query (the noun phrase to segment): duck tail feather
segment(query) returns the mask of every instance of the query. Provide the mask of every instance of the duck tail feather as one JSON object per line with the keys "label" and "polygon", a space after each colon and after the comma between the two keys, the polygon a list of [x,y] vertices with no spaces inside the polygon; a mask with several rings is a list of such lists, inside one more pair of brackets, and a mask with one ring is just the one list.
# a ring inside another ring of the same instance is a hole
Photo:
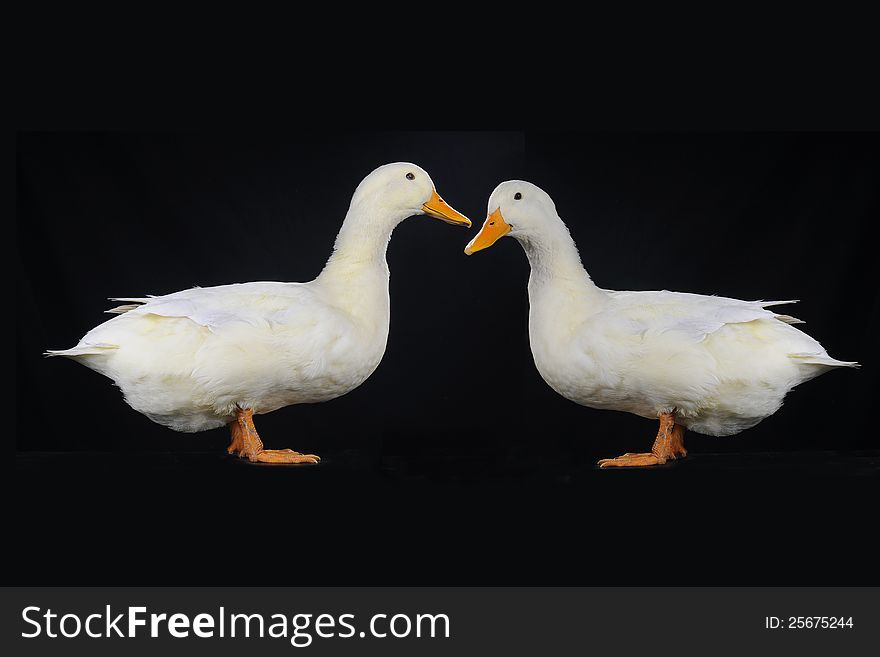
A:
{"label": "duck tail feather", "polygon": [[822,365],[832,367],[841,367],[860,368],[861,366],[858,362],[850,361],[841,361],[833,358],[827,355],[812,353],[789,353],[788,356],[807,364]]}
{"label": "duck tail feather", "polygon": [[124,305],[120,305],[110,309],[104,311],[105,313],[110,314],[122,314],[141,307],[141,304],[126,304]]}
{"label": "duck tail feather", "polygon": [[763,308],[780,305],[785,305],[790,304],[799,303],[800,300],[788,300],[766,301],[761,301],[755,302]]}
{"label": "duck tail feather", "polygon": [[133,310],[155,298],[155,295],[149,295],[146,297],[110,297],[109,300],[114,301],[126,302],[126,303],[104,311],[105,313],[112,314],[121,314]]}
{"label": "duck tail feather", "polygon": [[118,345],[98,343],[99,344],[82,344],[72,348],[64,350],[48,350],[42,353],[46,357],[50,357],[61,356],[71,358],[75,358],[79,356],[90,355],[95,355],[104,353],[109,350],[119,349]]}

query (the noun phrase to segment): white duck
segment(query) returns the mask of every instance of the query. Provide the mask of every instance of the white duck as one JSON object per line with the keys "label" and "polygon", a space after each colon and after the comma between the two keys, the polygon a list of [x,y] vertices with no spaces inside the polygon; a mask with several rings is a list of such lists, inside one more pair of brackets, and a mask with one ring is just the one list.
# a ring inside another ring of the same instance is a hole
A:
{"label": "white duck", "polygon": [[661,421],[659,432],[650,453],[631,453],[598,462],[601,467],[657,465],[686,454],[683,443],[684,427],[713,436],[733,435],[751,427],[778,410],[788,390],[835,367],[857,367],[857,363],[839,361],[829,356],[817,341],[790,325],[800,321],[765,308],[790,302],[743,301],[730,298],[664,291],[614,291],[597,288],[583,267],[576,246],[548,194],[531,183],[514,180],[499,184],[488,201],[488,216],[482,228],[464,250],[467,255],[486,248],[507,234],[522,244],[531,266],[528,290],[530,307],[529,330],[531,349],[539,373],[555,391],[570,400],[592,408],[618,410]]}
{"label": "white duck", "polygon": [[440,199],[427,172],[412,163],[392,163],[374,170],[358,185],[328,261],[319,276],[309,283],[255,282],[185,290],[160,297],[113,299],[128,303],[108,311],[120,315],[90,330],[73,349],[46,352],[52,356],[67,356],[112,379],[122,390],[126,403],[156,422],[177,431],[198,432],[230,424],[232,439],[228,451],[253,461],[269,463],[316,463],[319,457],[288,450],[264,450],[251,417],[293,404],[325,401],[341,396],[364,382],[379,365],[386,347],[390,317],[389,272],[385,253],[393,229],[411,215],[426,215],[467,227],[471,222]]}

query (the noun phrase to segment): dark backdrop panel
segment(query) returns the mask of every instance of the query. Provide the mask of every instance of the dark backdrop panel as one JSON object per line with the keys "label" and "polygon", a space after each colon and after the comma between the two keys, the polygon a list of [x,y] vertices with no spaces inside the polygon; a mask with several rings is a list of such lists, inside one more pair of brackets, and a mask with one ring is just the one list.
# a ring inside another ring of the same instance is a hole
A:
{"label": "dark backdrop panel", "polygon": [[[309,281],[323,266],[356,183],[378,164],[406,158],[428,169],[445,199],[480,224],[489,193],[500,180],[524,177],[551,193],[597,285],[614,289],[668,289],[755,299],[802,299],[786,311],[808,321],[804,328],[838,358],[863,362],[863,370],[830,373],[793,391],[780,413],[735,438],[691,438],[687,446],[696,452],[860,448],[877,446],[866,422],[876,386],[876,258],[867,227],[877,219],[878,136],[862,134],[545,133],[490,132],[344,133],[316,132],[192,134],[102,133],[26,133],[18,139],[18,416],[40,420],[40,430],[17,433],[19,450],[222,449],[227,438],[223,429],[193,436],[166,431],[128,408],[109,381],[71,362],[40,357],[42,349],[71,347],[84,332],[106,318],[107,297],[161,294],[185,288],[255,280]],[[377,372],[360,388],[333,403],[284,409],[259,420],[268,444],[312,450],[346,447],[386,450],[505,448],[524,444],[580,462],[647,446],[655,427],[634,416],[582,408],[559,397],[538,377],[528,349],[525,257],[512,239],[467,259],[461,249],[474,233],[415,217],[396,230],[390,246],[392,326],[387,353]],[[88,432],[73,428],[76,418],[90,417]]]}
{"label": "dark backdrop panel", "polygon": [[[520,133],[405,133],[196,135],[28,134],[19,143],[21,304],[20,395],[20,415],[40,417],[48,425],[39,435],[19,434],[20,449],[220,448],[226,439],[225,431],[193,436],[166,432],[127,408],[109,382],[72,363],[40,358],[41,349],[75,344],[84,332],[109,316],[100,313],[112,305],[105,297],[165,293],[188,287],[260,280],[304,281],[312,279],[323,266],[357,183],[376,166],[395,160],[415,161],[431,173],[440,192],[451,205],[481,221],[487,195],[499,180],[523,172],[525,139]],[[476,308],[471,265],[462,250],[471,233],[421,216],[405,222],[395,232],[388,254],[392,276],[393,318],[389,348],[379,371],[363,386],[335,404],[289,409],[259,422],[265,436],[295,434],[297,445],[312,450],[342,445],[362,447],[378,437],[394,436],[416,425],[440,436],[458,426],[477,390],[459,367],[467,359],[469,342],[491,319]],[[102,418],[89,432],[70,432],[69,419],[86,409]]]}
{"label": "dark backdrop panel", "polygon": [[[346,133],[315,131],[280,133],[124,134],[25,134],[18,137],[18,454],[10,538],[17,565],[8,578],[26,584],[436,584],[862,584],[873,577],[872,508],[878,471],[877,434],[870,423],[876,391],[877,266],[869,227],[877,218],[878,136],[861,134],[541,133],[424,132]],[[308,281],[321,270],[357,182],[377,165],[402,158],[425,166],[448,202],[481,224],[493,186],[504,179],[525,178],[545,188],[555,199],[597,284],[612,289],[668,289],[755,299],[803,299],[789,311],[838,358],[862,361],[863,369],[831,372],[795,390],[779,413],[734,438],[687,437],[691,458],[661,468],[621,472],[595,469],[595,459],[649,448],[656,424],[633,416],[578,407],[549,390],[534,369],[527,338],[526,258],[512,239],[468,259],[461,250],[474,233],[420,217],[401,224],[390,244],[392,327],[385,359],[365,385],[330,403],[287,408],[257,419],[267,445],[317,452],[326,458],[320,467],[264,468],[226,457],[227,432],[175,434],[129,409],[109,381],[68,360],[41,358],[43,349],[68,347],[106,316],[107,297],[166,293],[190,286],[259,280]]]}

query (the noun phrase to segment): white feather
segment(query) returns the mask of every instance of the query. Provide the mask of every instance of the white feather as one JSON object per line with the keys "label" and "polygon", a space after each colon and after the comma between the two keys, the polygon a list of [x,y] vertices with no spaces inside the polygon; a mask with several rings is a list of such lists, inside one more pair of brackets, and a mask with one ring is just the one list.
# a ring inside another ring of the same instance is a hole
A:
{"label": "white feather", "polygon": [[674,409],[678,422],[699,433],[728,436],[749,428],[776,411],[791,388],[834,367],[854,367],[858,364],[832,359],[816,340],[791,325],[800,321],[766,309],[794,301],[744,301],[731,298],[664,291],[613,291],[598,288],[584,269],[574,243],[549,196],[539,188],[519,180],[500,184],[489,200],[489,213],[499,209],[512,230],[508,233],[522,244],[531,264],[529,334],[537,370],[553,389],[570,400],[589,407],[625,411],[651,419]]}
{"label": "white feather", "polygon": [[256,413],[266,413],[291,404],[319,402],[341,396],[361,384],[377,367],[385,350],[390,319],[389,276],[385,253],[393,228],[409,215],[422,214],[421,208],[434,192],[429,175],[413,164],[399,163],[378,168],[358,186],[327,266],[315,280],[307,283],[257,282],[189,289],[162,296],[113,298],[126,304],[108,311],[119,315],[89,331],[73,349],[47,352],[50,356],[67,356],[112,379],[121,389],[128,404],[154,421],[179,431],[193,432],[218,427],[231,421],[237,407],[252,409]]}

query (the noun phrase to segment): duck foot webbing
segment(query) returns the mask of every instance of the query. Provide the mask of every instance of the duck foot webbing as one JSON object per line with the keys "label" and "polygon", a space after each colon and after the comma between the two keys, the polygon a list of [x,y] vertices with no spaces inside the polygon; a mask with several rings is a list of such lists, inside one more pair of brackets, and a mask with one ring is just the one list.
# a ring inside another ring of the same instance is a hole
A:
{"label": "duck foot webbing", "polygon": [[252,462],[283,464],[310,463],[318,463],[321,459],[315,454],[303,454],[289,449],[273,450],[265,449],[253,422],[253,410],[239,408],[236,412],[236,419],[229,424],[232,440],[226,452],[247,459]]}
{"label": "duck foot webbing", "polygon": [[601,468],[614,467],[644,467],[664,464],[669,460],[686,457],[687,453],[683,442],[683,438],[685,430],[683,426],[675,422],[674,412],[660,414],[659,418],[660,426],[651,451],[647,453],[627,453],[615,458],[599,460],[598,464]]}

